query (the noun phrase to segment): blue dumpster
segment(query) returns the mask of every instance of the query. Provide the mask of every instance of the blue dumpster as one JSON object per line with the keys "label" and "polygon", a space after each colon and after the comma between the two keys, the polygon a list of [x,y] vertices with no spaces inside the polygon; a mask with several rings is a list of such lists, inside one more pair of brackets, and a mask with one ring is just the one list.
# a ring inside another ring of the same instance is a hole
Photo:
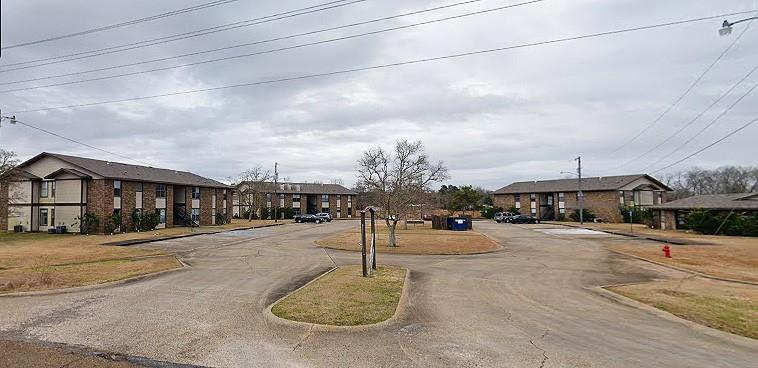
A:
{"label": "blue dumpster", "polygon": [[471,221],[467,218],[463,217],[452,217],[448,219],[449,223],[449,228],[454,231],[467,231],[469,227],[469,226],[468,222]]}

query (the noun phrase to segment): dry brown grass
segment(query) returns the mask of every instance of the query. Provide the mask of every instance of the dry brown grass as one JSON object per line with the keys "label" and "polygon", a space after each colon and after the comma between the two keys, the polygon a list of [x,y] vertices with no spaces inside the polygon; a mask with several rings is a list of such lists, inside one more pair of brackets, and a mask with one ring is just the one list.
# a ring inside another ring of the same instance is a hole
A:
{"label": "dry brown grass", "polygon": [[749,285],[711,280],[697,277],[680,280],[659,281],[648,283],[622,286],[609,288],[610,290],[666,311],[683,318],[711,327],[752,338],[758,339],[758,287]]}
{"label": "dry brown grass", "polygon": [[[381,223],[377,228],[377,251],[384,253],[417,254],[433,254],[452,255],[481,253],[497,249],[498,245],[493,239],[475,231],[456,231],[434,230],[427,224],[423,226],[419,225],[410,225],[406,231],[399,223],[397,231],[397,247],[391,247],[387,246],[389,236],[387,227]],[[356,228],[339,233],[316,241],[319,246],[335,249],[356,251],[360,250],[360,226],[356,222]]]}
{"label": "dry brown grass", "polygon": [[404,284],[406,270],[401,268],[382,266],[378,267],[376,274],[369,278],[362,277],[361,265],[355,266],[342,266],[294,293],[278,303],[272,308],[272,312],[279,317],[291,320],[305,322],[328,325],[351,326],[377,323],[392,318],[397,308]]}

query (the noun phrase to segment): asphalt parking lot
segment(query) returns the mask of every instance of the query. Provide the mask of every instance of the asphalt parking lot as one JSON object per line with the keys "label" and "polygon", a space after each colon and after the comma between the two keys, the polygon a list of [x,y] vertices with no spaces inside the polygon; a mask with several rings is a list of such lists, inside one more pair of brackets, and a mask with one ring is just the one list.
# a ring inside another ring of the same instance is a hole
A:
{"label": "asphalt parking lot", "polygon": [[598,240],[630,241],[605,234],[569,234],[547,231],[552,226],[475,223],[476,228],[503,243],[504,249],[494,253],[466,256],[423,256],[379,254],[379,262],[408,267],[412,272],[408,307],[395,322],[380,329],[328,332],[270,323],[263,313],[268,305],[292,289],[336,264],[359,263],[360,254],[316,248],[312,242],[331,233],[359,225],[354,221],[337,221],[327,224],[293,224],[250,231],[198,236],[143,245],[174,250],[191,268],[138,282],[76,293],[23,297],[0,297],[0,334],[4,337],[47,341],[140,356],[162,361],[220,367],[408,367],[747,367],[758,363],[758,342],[717,332],[709,332],[618,303],[590,290],[595,286],[651,279],[685,277],[681,273],[609,253]]}

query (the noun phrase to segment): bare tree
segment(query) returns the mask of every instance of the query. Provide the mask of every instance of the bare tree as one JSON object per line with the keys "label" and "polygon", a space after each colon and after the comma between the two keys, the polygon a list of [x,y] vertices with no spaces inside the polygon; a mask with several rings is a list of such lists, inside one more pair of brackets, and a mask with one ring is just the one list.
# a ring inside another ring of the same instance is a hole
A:
{"label": "bare tree", "polygon": [[668,175],[663,180],[674,190],[673,199],[685,198],[693,195],[712,194],[755,192],[758,188],[758,167],[748,167],[727,166],[711,170],[704,170],[700,168],[694,167],[687,170]]}
{"label": "bare tree", "polygon": [[6,184],[13,179],[15,178],[16,168],[19,162],[16,158],[15,152],[5,150],[0,147],[0,182]]}
{"label": "bare tree", "polygon": [[441,181],[448,178],[447,170],[442,161],[433,164],[426,155],[423,144],[419,141],[413,142],[402,140],[396,143],[394,152],[388,152],[380,147],[367,150],[358,162],[358,175],[359,182],[357,186],[372,194],[371,198],[379,209],[379,215],[385,219],[389,232],[389,246],[397,246],[396,235],[396,225],[410,211],[413,204],[422,198],[430,183]]}
{"label": "bare tree", "polygon": [[237,180],[238,194],[240,209],[246,206],[249,210],[248,215],[248,220],[252,221],[254,213],[259,207],[261,201],[260,197],[269,187],[269,181],[273,178],[270,170],[263,169],[261,166],[256,166],[241,173]]}

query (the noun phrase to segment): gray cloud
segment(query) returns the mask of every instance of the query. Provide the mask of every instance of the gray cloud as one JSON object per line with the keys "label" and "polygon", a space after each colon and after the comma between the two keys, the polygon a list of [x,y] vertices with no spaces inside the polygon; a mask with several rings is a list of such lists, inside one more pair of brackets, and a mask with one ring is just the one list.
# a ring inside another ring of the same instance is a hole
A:
{"label": "gray cloud", "polygon": [[[85,108],[23,114],[19,119],[158,166],[189,170],[222,180],[256,164],[270,166],[279,161],[283,175],[293,180],[325,180],[340,176],[348,185],[354,181],[354,165],[362,150],[375,145],[391,145],[396,139],[423,139],[432,158],[446,161],[453,175],[451,182],[496,188],[515,180],[559,177],[574,166],[571,158],[583,154],[588,175],[603,175],[636,172],[687,138],[676,138],[668,146],[626,167],[616,167],[655,145],[688,121],[758,62],[758,37],[750,30],[682,104],[634,144],[616,154],[609,154],[659,115],[737,35],[718,37],[719,20],[608,37],[331,77]],[[279,53],[110,80],[0,95],[0,108],[8,111],[142,96],[380,64],[758,8],[756,2],[724,1],[587,0],[568,2],[556,0],[475,17]],[[446,1],[369,1],[332,11],[111,55],[9,73],[0,73],[1,82],[139,61],[302,32],[450,3]],[[60,1],[4,1],[2,43],[6,45],[140,17],[187,6],[184,1],[117,0],[96,7],[86,0]],[[0,65],[175,34],[318,3],[288,0],[239,2],[173,18],[76,38],[4,51]],[[106,158],[104,154],[19,126],[0,129],[0,145],[28,158],[42,150]],[[478,4],[347,30],[154,65],[163,66],[308,42],[504,5],[510,1],[488,0]],[[757,151],[753,143],[758,127],[753,127],[671,171],[693,165],[708,167],[730,164],[754,165]],[[670,160],[680,158],[739,125],[755,114],[756,96],[750,96],[721,121]],[[694,133],[737,97],[731,96],[686,132]],[[735,94],[758,82],[757,74]]]}

